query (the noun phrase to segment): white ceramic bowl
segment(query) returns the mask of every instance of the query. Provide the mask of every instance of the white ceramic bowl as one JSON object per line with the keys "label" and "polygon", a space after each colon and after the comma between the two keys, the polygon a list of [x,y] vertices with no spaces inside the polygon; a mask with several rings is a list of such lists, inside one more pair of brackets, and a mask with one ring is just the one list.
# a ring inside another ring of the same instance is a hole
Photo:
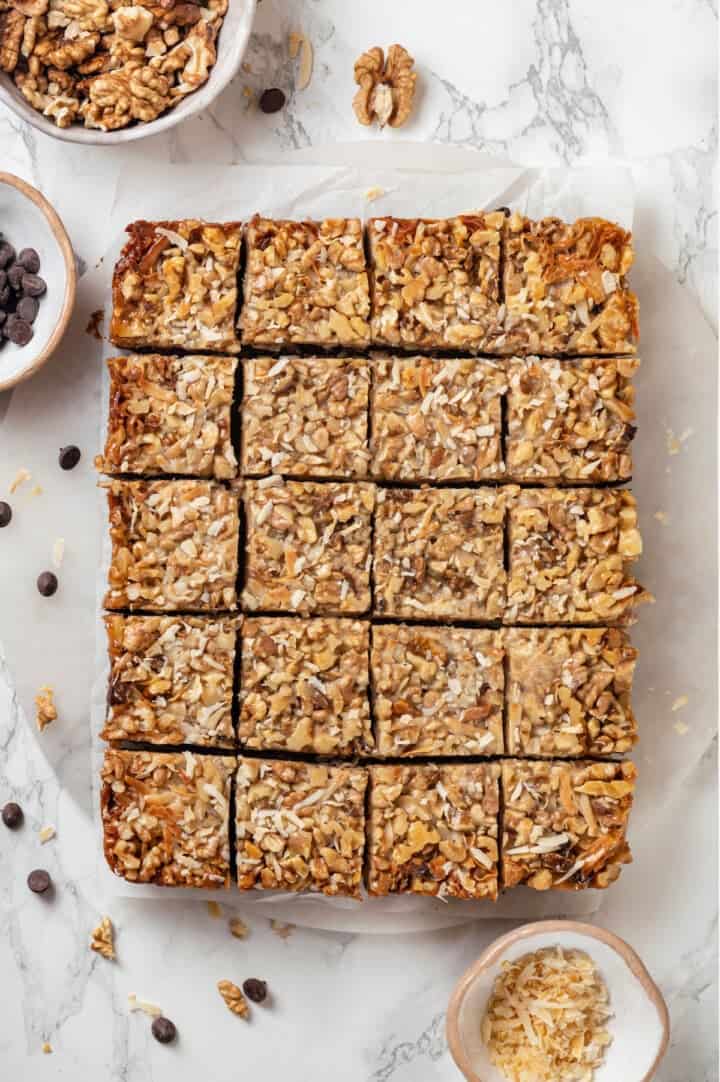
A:
{"label": "white ceramic bowl", "polygon": [[503,961],[512,961],[527,953],[554,946],[585,951],[595,962],[608,987],[613,1018],[611,1024],[612,1041],[602,1068],[595,1073],[596,1082],[648,1082],[653,1077],[666,1050],[669,1037],[669,1021],[667,1008],[660,992],[635,952],[621,939],[605,929],[574,921],[544,921],[522,926],[495,940],[461,978],[452,996],[447,1013],[447,1034],[451,1055],[468,1082],[506,1082],[505,1078],[491,1063],[481,1037],[481,1024],[489,997]]}
{"label": "white ceramic bowl", "polygon": [[205,84],[181,100],[177,106],[153,121],[138,124],[111,132],[103,132],[76,124],[64,129],[57,127],[53,122],[31,107],[14,84],[10,75],[0,72],[0,100],[19,117],[51,137],[74,143],[110,145],[137,140],[167,130],[208,107],[238,72],[249,40],[257,0],[229,0],[229,7],[217,39],[217,59]]}
{"label": "white ceramic bowl", "polygon": [[40,299],[33,337],[26,346],[20,347],[7,340],[0,352],[0,391],[7,389],[33,374],[47,361],[59,344],[70,320],[76,295],[76,265],[71,243],[59,216],[41,193],[21,179],[11,174],[0,172],[0,225],[7,239],[17,249],[28,247],[37,249],[41,262],[39,274],[47,283],[47,291]]}

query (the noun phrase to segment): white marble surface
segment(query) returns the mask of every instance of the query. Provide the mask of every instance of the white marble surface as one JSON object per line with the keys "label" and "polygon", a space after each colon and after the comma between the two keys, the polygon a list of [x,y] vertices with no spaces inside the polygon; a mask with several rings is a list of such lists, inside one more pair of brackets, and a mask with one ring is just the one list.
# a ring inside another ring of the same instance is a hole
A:
{"label": "white marble surface", "polygon": [[[638,225],[656,253],[698,300],[709,322],[716,327],[716,3],[712,0],[590,4],[587,0],[518,0],[514,3],[411,0],[353,5],[336,0],[262,0],[245,72],[207,114],[164,136],[115,150],[71,147],[37,135],[0,110],[0,165],[42,187],[63,216],[82,262],[96,260],[92,226],[112,177],[124,166],[135,166],[138,188],[153,181],[153,164],[204,159],[220,163],[268,159],[285,151],[363,139],[437,140],[529,163],[567,163],[615,156],[629,161],[637,184]],[[41,746],[17,710],[12,672],[0,673],[1,799],[18,798],[27,812],[27,826],[19,833],[0,832],[0,958],[4,992],[0,1031],[2,1078],[187,1082],[201,1074],[217,1082],[248,1076],[274,1082],[290,1077],[300,1082],[447,1082],[458,1077],[445,1049],[443,1013],[451,987],[473,956],[501,929],[499,922],[481,922],[424,936],[374,937],[296,929],[284,940],[256,915],[246,942],[229,939],[225,920],[213,920],[198,901],[112,902],[120,960],[113,966],[87,950],[88,933],[108,905],[95,884],[95,857],[90,820],[87,726],[81,718]],[[610,894],[598,920],[628,939],[644,958],[668,998],[673,1020],[673,1045],[657,1077],[663,1082],[714,1082],[717,1078],[716,983],[716,770],[714,742],[690,758],[677,741],[678,767],[688,778],[684,796],[657,809],[657,867],[665,870],[643,889],[636,876]],[[366,46],[402,41],[417,58],[423,85],[416,116],[402,132],[377,134],[358,128],[350,110],[353,59]],[[217,978],[265,976],[277,999],[247,1027],[224,1010],[213,988]],[[293,66],[286,57],[286,30],[300,25],[315,45],[315,74],[308,90],[293,94]],[[147,1017],[127,1012],[128,991],[159,1003],[181,1030],[177,1047],[164,1048],[151,1039]],[[243,91],[278,84],[290,94],[287,111],[269,118],[258,113]],[[33,866],[48,866],[59,887],[49,903],[28,893],[23,876]],[[97,176],[96,205],[74,198],[72,179],[77,174]],[[9,612],[0,606],[0,638],[6,620],[26,622],[30,649],[34,622],[43,610]],[[40,847],[36,829],[49,821],[58,828],[58,839]],[[692,846],[674,841],[677,818]],[[677,901],[690,889],[696,897],[692,908]],[[51,1056],[41,1054],[44,1039],[54,1047]],[[0,396],[0,420],[9,398]]]}

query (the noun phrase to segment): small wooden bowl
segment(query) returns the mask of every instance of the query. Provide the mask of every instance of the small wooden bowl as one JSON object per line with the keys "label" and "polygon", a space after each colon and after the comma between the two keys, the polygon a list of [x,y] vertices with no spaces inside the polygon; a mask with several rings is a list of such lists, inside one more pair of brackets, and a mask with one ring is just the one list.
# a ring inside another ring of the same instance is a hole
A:
{"label": "small wooden bowl", "polygon": [[34,336],[26,346],[20,347],[8,341],[0,350],[0,391],[10,388],[33,374],[47,361],[59,344],[68,325],[75,301],[77,278],[75,259],[70,240],[58,215],[41,193],[21,179],[9,173],[0,172],[0,220],[5,237],[15,248],[32,247],[37,250],[41,261],[40,274],[47,283],[47,292],[40,299],[38,314],[34,324]]}
{"label": "small wooden bowl", "polygon": [[489,997],[503,961],[513,961],[527,953],[553,946],[583,950],[595,961],[608,988],[613,1016],[610,1032],[613,1038],[602,1067],[595,1073],[596,1082],[651,1082],[666,1051],[669,1039],[669,1015],[662,995],[637,955],[627,943],[606,929],[575,921],[553,920],[524,925],[495,940],[462,976],[451,998],[447,1013],[447,1036],[451,1054],[467,1082],[506,1082],[505,1078],[491,1063],[481,1036],[481,1024]]}

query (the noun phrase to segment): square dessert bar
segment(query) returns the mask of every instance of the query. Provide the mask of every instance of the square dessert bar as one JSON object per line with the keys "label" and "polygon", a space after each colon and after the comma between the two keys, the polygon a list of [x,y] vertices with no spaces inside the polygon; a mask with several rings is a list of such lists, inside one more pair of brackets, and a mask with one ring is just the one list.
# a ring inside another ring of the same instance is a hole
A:
{"label": "square dessert bar", "polygon": [[530,220],[515,212],[507,220],[504,237],[504,271],[503,276],[505,312],[503,334],[489,351],[516,354],[622,354],[635,352],[638,336],[638,300],[625,283],[634,256],[631,234],[615,224],[600,218],[582,218],[568,225],[557,218]]}
{"label": "square dessert bar", "polygon": [[507,400],[507,422],[506,455],[508,476],[514,481],[555,483],[560,482],[610,482],[627,480],[632,474],[631,442],[635,434],[634,391],[631,379],[639,364],[637,357],[568,359],[512,358],[509,369],[509,390]]}
{"label": "square dessert bar", "polygon": [[378,749],[379,754],[389,756],[487,756],[503,753],[503,653],[498,633],[486,630],[392,624],[372,626],[371,668]]}
{"label": "square dessert bar", "polygon": [[509,501],[509,570],[506,607],[503,616],[505,623],[588,624],[627,623],[636,604],[649,598],[629,573],[630,564],[640,556],[642,549],[634,497],[626,490],[578,488],[574,489],[521,489]]}
{"label": "square dessert bar", "polygon": [[238,571],[239,520],[237,495],[222,485],[210,481],[184,480],[180,481],[114,481],[107,483],[112,556],[108,576],[109,589],[105,596],[105,607],[109,609],[145,609],[151,611],[209,611],[236,608],[236,582]]}
{"label": "square dessert bar", "polygon": [[235,333],[235,318],[238,298],[237,283],[241,238],[241,222],[209,223],[194,219],[176,221],[136,221],[126,228],[129,238],[114,269],[112,289],[113,307],[109,338],[117,345],[131,349],[142,347],[165,349],[177,348],[197,352],[237,353],[241,347]]}
{"label": "square dessert bar", "polygon": [[369,376],[368,361],[363,359],[274,357],[249,359],[245,362],[242,416],[242,468],[245,475],[283,474],[287,476],[353,478],[366,476],[368,461],[368,416]]}
{"label": "square dessert bar", "polygon": [[506,629],[504,636],[507,670],[507,752],[517,756],[574,757],[586,755],[606,757],[627,753],[637,741],[637,726],[630,700],[637,651],[631,646],[627,633],[619,628],[547,629]]}
{"label": "square dessert bar", "polygon": [[383,357],[374,360],[371,417],[372,474],[381,480],[426,481],[497,479],[503,474],[501,401],[508,384],[504,366],[496,362],[473,359],[448,359]]}
{"label": "square dessert bar", "polygon": [[365,838],[364,800],[368,773],[361,767],[316,765],[298,762],[241,758],[237,772],[236,799],[237,882],[241,889],[270,889],[319,892],[328,895],[360,896]]}
{"label": "square dessert bar", "polygon": [[357,219],[327,219],[320,221],[273,220],[257,216],[249,223],[246,236],[247,258],[244,280],[244,294],[240,322],[243,342],[252,346],[279,349],[291,343],[332,348],[340,346],[361,349],[369,344],[369,288],[361,222]]}
{"label": "square dessert bar", "polygon": [[113,614],[105,617],[110,663],[107,718],[101,736],[108,741],[140,741],[158,744],[186,744],[235,747],[232,717],[233,679],[239,618],[214,619],[202,617],[154,616],[128,616]]}
{"label": "square dessert bar", "polygon": [[503,529],[506,496],[503,489],[419,489],[378,490],[374,537],[375,612],[379,615],[417,619],[494,620],[501,618],[505,605],[506,578],[503,555]]}
{"label": "square dessert bar", "polygon": [[236,763],[236,758],[194,754],[190,752],[164,753],[108,749],[105,754],[101,775],[101,807],[106,861],[113,872],[131,882],[206,888],[229,886],[230,878],[229,809],[231,779]]}
{"label": "square dessert bar", "polygon": [[499,765],[488,764],[376,766],[370,768],[368,891],[372,896],[411,892],[446,897],[496,900],[498,892],[498,865]]}
{"label": "square dessert bar", "polygon": [[228,479],[237,475],[237,464],[230,434],[234,378],[237,360],[233,358],[198,356],[177,357],[150,355],[111,358],[107,363],[110,374],[108,429],[104,455],[96,464],[103,472],[111,474],[180,474]]}
{"label": "square dessert bar", "polygon": [[442,349],[475,352],[483,349],[498,336],[500,241],[504,217],[502,211],[435,220],[384,218],[371,219],[367,226],[372,277],[371,332],[373,344],[407,349]]}
{"label": "square dessert bar", "polygon": [[243,601],[247,609],[312,614],[361,614],[370,609],[370,522],[375,500],[375,486],[366,482],[348,483],[284,482],[274,475],[263,480],[247,482],[245,486],[246,528],[247,532],[246,577]]}
{"label": "square dessert bar", "polygon": [[369,626],[367,622],[328,618],[263,617],[246,619],[243,629],[240,701],[239,736],[242,745],[248,748],[351,756],[370,749],[372,745],[368,694],[369,668]]}
{"label": "square dessert bar", "polygon": [[633,800],[636,772],[633,763],[564,762],[508,760],[502,764],[503,809],[502,875],[503,887],[513,887],[522,883],[536,890],[561,889],[605,888],[617,878],[623,865],[632,861],[626,838],[627,823]]}

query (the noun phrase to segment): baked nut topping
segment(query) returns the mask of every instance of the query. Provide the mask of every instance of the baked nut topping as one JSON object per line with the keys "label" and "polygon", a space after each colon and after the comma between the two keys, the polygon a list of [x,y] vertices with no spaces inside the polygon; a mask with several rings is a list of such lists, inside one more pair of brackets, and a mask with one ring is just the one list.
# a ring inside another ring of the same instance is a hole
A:
{"label": "baked nut topping", "polygon": [[553,629],[507,629],[504,634],[507,663],[507,752],[518,756],[571,757],[586,755],[606,757],[628,753],[637,740],[637,724],[630,703],[630,698],[637,651],[631,646],[626,632],[619,629]]}
{"label": "baked nut topping", "polygon": [[613,763],[583,762],[571,763],[510,760],[502,764],[503,810],[503,886],[512,887],[522,883],[536,890],[604,888],[618,878],[622,865],[632,861],[625,835],[635,787],[636,769],[631,762]]}
{"label": "baked nut topping", "polygon": [[515,212],[508,219],[505,232],[504,285],[505,316],[502,333],[491,352],[526,354],[622,354],[635,352],[638,335],[638,304],[636,296],[627,288],[626,277],[634,258],[631,234],[615,224],[600,218],[582,218],[569,225],[554,217],[533,221]]}
{"label": "baked nut topping", "polygon": [[386,61],[381,47],[373,47],[358,58],[354,66],[354,78],[359,88],[353,100],[353,109],[359,122],[367,127],[375,120],[382,129],[388,122],[391,127],[401,127],[411,114],[417,76],[414,70],[414,60],[402,46],[395,44],[389,47]]}
{"label": "baked nut topping", "polygon": [[372,629],[371,669],[379,755],[406,756],[494,755],[503,753],[503,653],[498,633],[484,630],[425,626],[374,625]]}
{"label": "baked nut topping", "polygon": [[500,241],[504,215],[498,212],[435,220],[384,218],[372,218],[367,225],[372,278],[371,331],[373,344],[406,349],[441,349],[477,352],[488,347],[498,337]]}
{"label": "baked nut topping", "polygon": [[379,615],[416,619],[495,620],[502,617],[505,605],[506,577],[503,556],[503,542],[506,490],[500,489],[386,489],[378,491],[374,535],[374,610]]}
{"label": "baked nut topping", "polygon": [[498,898],[498,865],[499,765],[489,764],[378,766],[370,767],[370,789],[368,843],[369,849],[368,889],[371,895],[412,892],[448,898]]}
{"label": "baked nut topping", "polygon": [[200,611],[235,608],[239,531],[238,498],[227,488],[215,482],[188,480],[184,481],[112,481],[107,483],[112,554],[108,578],[109,587],[104,604],[107,609],[130,609]]}
{"label": "baked nut topping", "polygon": [[100,736],[106,740],[140,741],[166,745],[179,744],[235,746],[232,718],[233,674],[239,618],[214,619],[170,616],[125,616],[114,614],[105,617],[110,663],[107,718]]}
{"label": "baked nut topping", "polygon": [[573,361],[532,358],[512,358],[509,368],[509,389],[507,403],[508,432],[506,446],[508,476],[515,481],[556,483],[560,481],[603,482],[627,480],[632,474],[631,442],[635,434],[634,389],[631,380],[639,365],[637,357],[586,358]]}
{"label": "baked nut topping", "polygon": [[368,463],[368,402],[370,381],[368,363],[365,359],[273,357],[248,359],[244,365],[244,385],[242,415],[242,468],[244,474],[260,476],[273,473],[287,476],[352,478],[366,476]]}
{"label": "baked nut topping", "polygon": [[273,476],[259,481],[247,481],[245,486],[246,538],[246,579],[242,602],[248,609],[313,614],[350,614],[367,612],[370,607],[370,521],[375,502],[375,486],[366,482],[348,483],[284,482],[281,478]]}
{"label": "baked nut topping", "polygon": [[237,876],[240,889],[271,889],[320,892],[327,895],[346,895],[359,898],[365,837],[364,797],[368,774],[364,768],[315,765],[303,763],[241,758],[237,773],[236,800]]}
{"label": "baked nut topping", "polygon": [[130,224],[126,230],[129,235],[113,274],[113,308],[109,337],[116,345],[132,349],[140,347],[222,353],[238,353],[240,349],[234,328],[237,299],[237,281],[241,236],[240,222],[210,223],[195,219],[151,222],[141,220]]}
{"label": "baked nut topping", "polygon": [[108,749],[100,776],[102,783],[101,801],[105,857],[113,872],[131,882],[154,883],[165,886],[223,887],[229,884],[229,844],[228,821],[231,776],[235,766],[235,758],[210,755],[197,755],[187,751],[172,754]]}
{"label": "baked nut topping", "polygon": [[243,342],[252,346],[278,349],[291,343],[333,348],[340,346],[360,349],[369,345],[369,287],[360,219],[327,219],[320,221],[271,220],[256,216],[249,224],[246,237],[247,257],[244,284],[244,299],[240,320]]}
{"label": "baked nut topping", "polygon": [[635,605],[649,598],[629,572],[630,564],[640,556],[642,549],[634,497],[627,490],[578,488],[574,489],[521,489],[509,502],[509,571],[506,606],[503,616],[505,623],[564,623],[587,624],[624,623],[630,619]]}
{"label": "baked nut topping", "polygon": [[236,359],[206,356],[171,357],[151,355],[112,358],[107,362],[111,378],[107,438],[103,457],[96,461],[98,468],[109,474],[135,473],[149,475],[178,474],[229,479],[236,475],[237,464],[230,436],[230,424]]}
{"label": "baked nut topping", "polygon": [[334,619],[265,618],[247,618],[243,630],[239,725],[238,733],[241,744],[248,748],[312,753],[322,755],[354,755],[372,748],[368,694],[369,644],[369,624],[359,621]]}

